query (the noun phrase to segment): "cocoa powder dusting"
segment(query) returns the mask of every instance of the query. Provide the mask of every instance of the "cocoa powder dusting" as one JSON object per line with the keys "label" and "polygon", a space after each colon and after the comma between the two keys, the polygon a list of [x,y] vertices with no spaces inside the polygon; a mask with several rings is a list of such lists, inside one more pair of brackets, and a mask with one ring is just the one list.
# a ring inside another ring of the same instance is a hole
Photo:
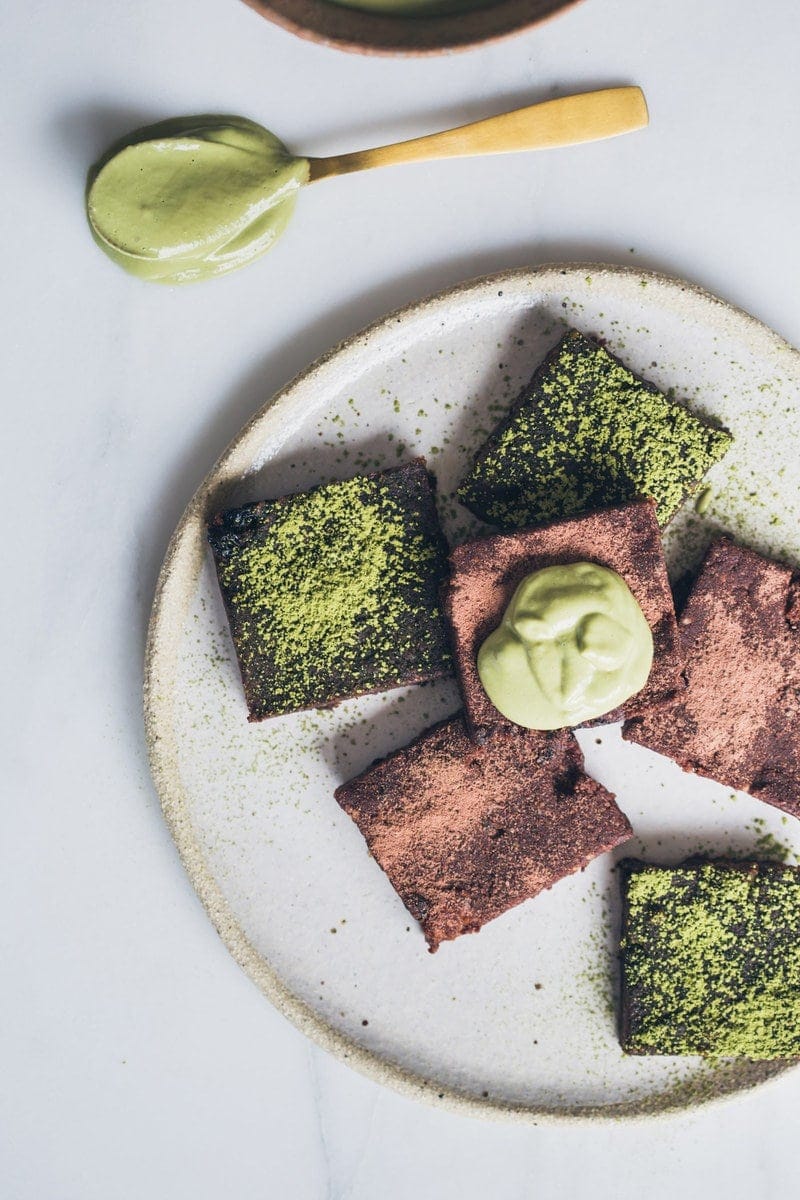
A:
{"label": "cocoa powder dusting", "polygon": [[499,734],[485,747],[477,747],[468,736],[463,719],[456,717],[427,731],[411,745],[376,764],[336,791],[336,799],[360,827],[371,852],[408,908],[422,926],[431,951],[443,940],[471,931],[585,865],[592,858],[630,835],[629,825],[606,790],[583,774],[581,752],[570,731],[537,734],[512,732]]}
{"label": "cocoa powder dusting", "polygon": [[623,736],[673,758],[684,767],[750,793],[795,815],[800,815],[800,630],[792,618],[797,609],[796,584],[789,568],[721,538],[710,548],[679,622],[685,661],[686,688],[661,710],[627,721]]}

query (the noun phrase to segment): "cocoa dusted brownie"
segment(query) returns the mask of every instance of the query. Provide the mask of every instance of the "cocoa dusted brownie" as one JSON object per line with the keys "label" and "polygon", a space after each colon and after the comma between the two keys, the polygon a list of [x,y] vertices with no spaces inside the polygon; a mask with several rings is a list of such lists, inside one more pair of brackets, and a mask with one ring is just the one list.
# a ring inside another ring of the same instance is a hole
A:
{"label": "cocoa dusted brownie", "polygon": [[309,708],[331,706],[348,697],[430,680],[452,670],[447,633],[439,606],[439,593],[446,570],[446,546],[437,519],[433,481],[421,458],[392,470],[330,483],[307,492],[246,505],[211,518],[208,534],[239,664],[251,721]]}
{"label": "cocoa dusted brownie", "polygon": [[598,343],[571,329],[548,355],[506,417],[476,455],[472,469],[459,489],[458,497],[477,517],[505,529],[519,528],[647,496],[656,500],[659,525],[665,525],[715,462],[722,458],[732,440],[726,431],[712,427],[636,375]]}
{"label": "cocoa dusted brownie", "polygon": [[686,663],[684,672],[686,684],[659,712],[635,714],[624,725],[623,736],[674,759],[686,770],[708,776],[732,788],[740,789],[793,815],[800,816],[800,573],[723,538],[711,546],[680,616],[679,630]]}
{"label": "cocoa dusted brownie", "polygon": [[[460,545],[451,552],[451,578],[443,594],[443,606],[452,628],[455,661],[471,737],[479,742],[500,730],[517,728],[494,708],[481,683],[477,669],[477,654],[484,640],[498,626],[517,587],[524,577],[547,566],[586,561],[607,567],[622,577],[640,606],[652,632],[654,648],[653,663],[646,685],[622,707],[625,713],[644,711],[671,695],[679,684],[682,661],[673,604],[653,501],[643,500],[531,529],[481,538]],[[608,713],[602,720],[609,722],[619,718],[621,711]]]}
{"label": "cocoa dusted brownie", "polygon": [[677,866],[657,866],[630,859],[619,864],[623,898],[620,1036],[623,1048],[628,1054],[663,1055],[742,1056],[756,1061],[800,1056],[800,869],[765,861],[741,862],[721,859],[689,861]]}
{"label": "cocoa dusted brownie", "polygon": [[372,854],[409,911],[420,924],[432,953],[442,941],[479,930],[485,923],[587,865],[590,860],[627,839],[632,830],[609,792],[584,774],[581,750],[569,731],[520,736],[518,731],[501,735],[485,747],[476,747],[469,739],[462,719],[457,716],[429,729],[407,747],[372,765],[362,774],[335,790],[336,800],[358,825]]}

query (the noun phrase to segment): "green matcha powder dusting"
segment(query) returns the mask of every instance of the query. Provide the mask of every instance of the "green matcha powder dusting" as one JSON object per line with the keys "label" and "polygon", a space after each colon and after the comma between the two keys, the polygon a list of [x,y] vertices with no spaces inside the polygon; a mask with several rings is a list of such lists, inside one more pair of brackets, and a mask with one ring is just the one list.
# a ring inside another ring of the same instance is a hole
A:
{"label": "green matcha powder dusting", "polygon": [[477,457],[475,465],[459,491],[459,497],[478,517],[505,528],[516,528],[621,503],[640,497],[651,497],[656,501],[659,524],[665,525],[708,470],[727,451],[732,439],[727,432],[707,426],[682,406],[662,395],[653,385],[641,380],[600,346],[574,330],[569,332],[540,368],[525,395]]}
{"label": "green matcha powder dusting", "polygon": [[649,867],[632,871],[627,884],[628,917],[623,935],[624,971],[629,1011],[628,1048],[635,1052],[672,1055],[700,1054],[710,1057],[740,1056],[755,1060],[800,1056],[800,877],[794,868],[764,863],[731,866],[707,862],[671,868]]}
{"label": "green matcha powder dusting", "polygon": [[[219,578],[231,613],[233,632],[252,715],[259,716],[327,704],[339,698],[442,673],[449,665],[436,593],[444,570],[443,548],[426,524],[428,497],[421,496],[414,466],[376,478],[362,476],[259,507],[259,522],[239,536],[234,550],[217,558]],[[401,475],[416,494],[410,503],[400,490],[401,504],[385,481]]]}

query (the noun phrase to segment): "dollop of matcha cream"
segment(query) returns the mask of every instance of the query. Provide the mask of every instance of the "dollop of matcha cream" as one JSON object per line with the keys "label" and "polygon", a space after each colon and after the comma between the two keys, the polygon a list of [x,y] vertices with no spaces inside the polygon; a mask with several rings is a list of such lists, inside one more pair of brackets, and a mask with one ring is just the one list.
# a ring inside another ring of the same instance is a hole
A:
{"label": "dollop of matcha cream", "polygon": [[530,729],[548,730],[575,725],[608,713],[644,687],[652,665],[653,649],[652,633],[640,607],[624,580],[615,572],[590,562],[547,567],[526,577],[517,588],[499,626],[484,642],[478,653],[478,674],[491,702],[508,720]]}
{"label": "dollop of matcha cream", "polygon": [[173,284],[197,281],[240,268],[270,249],[285,228],[293,211],[299,189],[308,179],[308,160],[294,157],[274,134],[252,121],[240,117],[205,115],[169,120],[137,131],[111,149],[89,174],[86,209],[95,240],[114,262],[143,279]]}

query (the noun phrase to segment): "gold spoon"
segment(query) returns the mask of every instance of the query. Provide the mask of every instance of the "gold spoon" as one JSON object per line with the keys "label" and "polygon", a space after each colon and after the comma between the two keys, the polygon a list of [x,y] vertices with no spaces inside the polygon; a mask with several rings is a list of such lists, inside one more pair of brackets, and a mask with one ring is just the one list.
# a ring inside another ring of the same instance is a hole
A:
{"label": "gold spoon", "polygon": [[647,126],[649,118],[644,94],[638,86],[626,86],[573,95],[544,102],[441,132],[375,148],[331,157],[309,159],[309,183],[327,177],[385,166],[430,160],[556,148],[608,138]]}
{"label": "gold spoon", "polygon": [[157,282],[184,283],[228,272],[257,258],[274,244],[290,220],[300,187],[323,178],[401,163],[559,147],[607,138],[647,126],[648,112],[642,91],[633,85],[555,99],[439,133],[363,151],[323,158],[294,157],[274,134],[244,117],[207,115],[179,118],[138,130],[110,149],[89,174],[86,199],[89,222],[95,241],[113,261],[138,277]]}

